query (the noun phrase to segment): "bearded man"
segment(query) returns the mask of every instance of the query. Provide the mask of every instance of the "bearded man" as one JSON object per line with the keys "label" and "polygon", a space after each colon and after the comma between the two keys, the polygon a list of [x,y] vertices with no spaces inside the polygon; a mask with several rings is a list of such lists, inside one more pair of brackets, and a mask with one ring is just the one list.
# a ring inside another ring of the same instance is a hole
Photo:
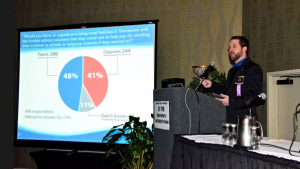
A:
{"label": "bearded man", "polygon": [[232,36],[228,48],[228,54],[231,62],[233,66],[229,71],[227,77],[227,86],[220,86],[214,83],[209,80],[205,79],[202,84],[208,93],[213,93],[220,94],[224,99],[215,98],[219,101],[226,107],[226,119],[227,123],[237,124],[237,117],[240,116],[250,115],[248,110],[251,109],[251,116],[255,117],[256,121],[258,119],[256,111],[257,104],[252,105],[249,107],[242,107],[243,103],[248,100],[257,97],[262,92],[263,80],[263,73],[261,67],[257,64],[250,60],[248,56],[249,48],[249,41],[243,36]]}

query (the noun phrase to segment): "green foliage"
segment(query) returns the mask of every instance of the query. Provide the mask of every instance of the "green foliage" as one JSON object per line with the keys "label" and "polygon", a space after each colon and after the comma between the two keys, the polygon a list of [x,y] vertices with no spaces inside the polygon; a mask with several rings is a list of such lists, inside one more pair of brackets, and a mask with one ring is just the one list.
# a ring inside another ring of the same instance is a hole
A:
{"label": "green foliage", "polygon": [[[127,167],[131,169],[153,169],[153,158],[154,160],[153,153],[153,132],[154,124],[152,124],[152,129],[147,128],[147,121],[140,122],[138,117],[129,116],[129,121],[124,124],[112,127],[108,133],[103,138],[102,142],[106,142],[106,146],[115,145],[105,154],[105,158],[109,157],[112,152],[116,152],[120,154],[121,158],[120,161],[122,164],[122,169]],[[123,137],[128,141],[128,145],[125,147],[118,145],[113,144]],[[154,114],[151,114],[152,119]]]}
{"label": "green foliage", "polygon": [[[226,78],[225,73],[219,73],[215,67],[209,74],[208,79],[210,80],[214,83],[218,84],[219,85],[226,85]],[[194,90],[196,89],[200,82],[200,79],[197,77],[193,77],[191,82],[190,83],[187,87]],[[203,86],[202,85],[198,88],[197,92],[198,91],[202,93],[205,93]]]}

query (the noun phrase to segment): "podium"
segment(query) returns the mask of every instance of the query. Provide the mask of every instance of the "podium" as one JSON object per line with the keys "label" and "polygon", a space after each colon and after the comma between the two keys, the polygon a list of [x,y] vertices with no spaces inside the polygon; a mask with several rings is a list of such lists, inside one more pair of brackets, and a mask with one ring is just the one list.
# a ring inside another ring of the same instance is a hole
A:
{"label": "podium", "polygon": [[[156,89],[153,91],[154,97],[154,101],[169,101],[169,130],[162,129],[154,127],[154,169],[169,169],[171,162],[171,158],[174,140],[174,135],[189,134],[208,134],[213,133],[220,134],[224,132],[222,124],[226,122],[226,109],[224,105],[220,102],[204,94],[200,93],[188,88],[177,87],[175,88],[168,88]],[[154,121],[155,119],[155,113],[154,115]]]}

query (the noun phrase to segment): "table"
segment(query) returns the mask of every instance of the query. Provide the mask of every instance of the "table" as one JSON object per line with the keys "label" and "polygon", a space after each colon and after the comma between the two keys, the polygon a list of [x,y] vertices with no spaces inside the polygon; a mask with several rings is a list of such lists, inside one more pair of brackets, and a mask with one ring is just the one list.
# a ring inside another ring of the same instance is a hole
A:
{"label": "table", "polygon": [[[280,141],[274,142],[270,141],[269,142],[270,138],[264,138],[261,143],[260,150],[251,150],[251,151],[241,148],[234,147],[223,145],[221,139],[221,135],[175,135],[170,168],[179,169],[203,169],[210,168],[219,169],[217,168],[228,169],[234,168],[251,169],[255,168],[260,169],[260,168],[269,169],[287,169],[300,168],[300,157],[294,157],[289,155],[288,151],[262,145],[265,144],[271,144],[284,147],[288,149],[290,145],[291,141]],[[294,142],[292,150],[300,149],[300,143]],[[300,156],[300,153],[292,153],[292,154]]]}

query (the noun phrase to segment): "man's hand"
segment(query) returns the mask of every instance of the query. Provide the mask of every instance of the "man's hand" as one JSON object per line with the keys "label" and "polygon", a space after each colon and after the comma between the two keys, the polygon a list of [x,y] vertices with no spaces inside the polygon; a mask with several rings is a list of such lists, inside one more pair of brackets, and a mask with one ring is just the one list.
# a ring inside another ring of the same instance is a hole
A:
{"label": "man's hand", "polygon": [[204,87],[205,88],[210,88],[212,84],[212,82],[210,80],[204,79],[202,83],[202,84]]}
{"label": "man's hand", "polygon": [[221,102],[223,102],[221,103],[225,106],[229,106],[229,96],[227,95],[220,94],[220,96],[225,97],[223,99],[215,98],[217,100]]}

